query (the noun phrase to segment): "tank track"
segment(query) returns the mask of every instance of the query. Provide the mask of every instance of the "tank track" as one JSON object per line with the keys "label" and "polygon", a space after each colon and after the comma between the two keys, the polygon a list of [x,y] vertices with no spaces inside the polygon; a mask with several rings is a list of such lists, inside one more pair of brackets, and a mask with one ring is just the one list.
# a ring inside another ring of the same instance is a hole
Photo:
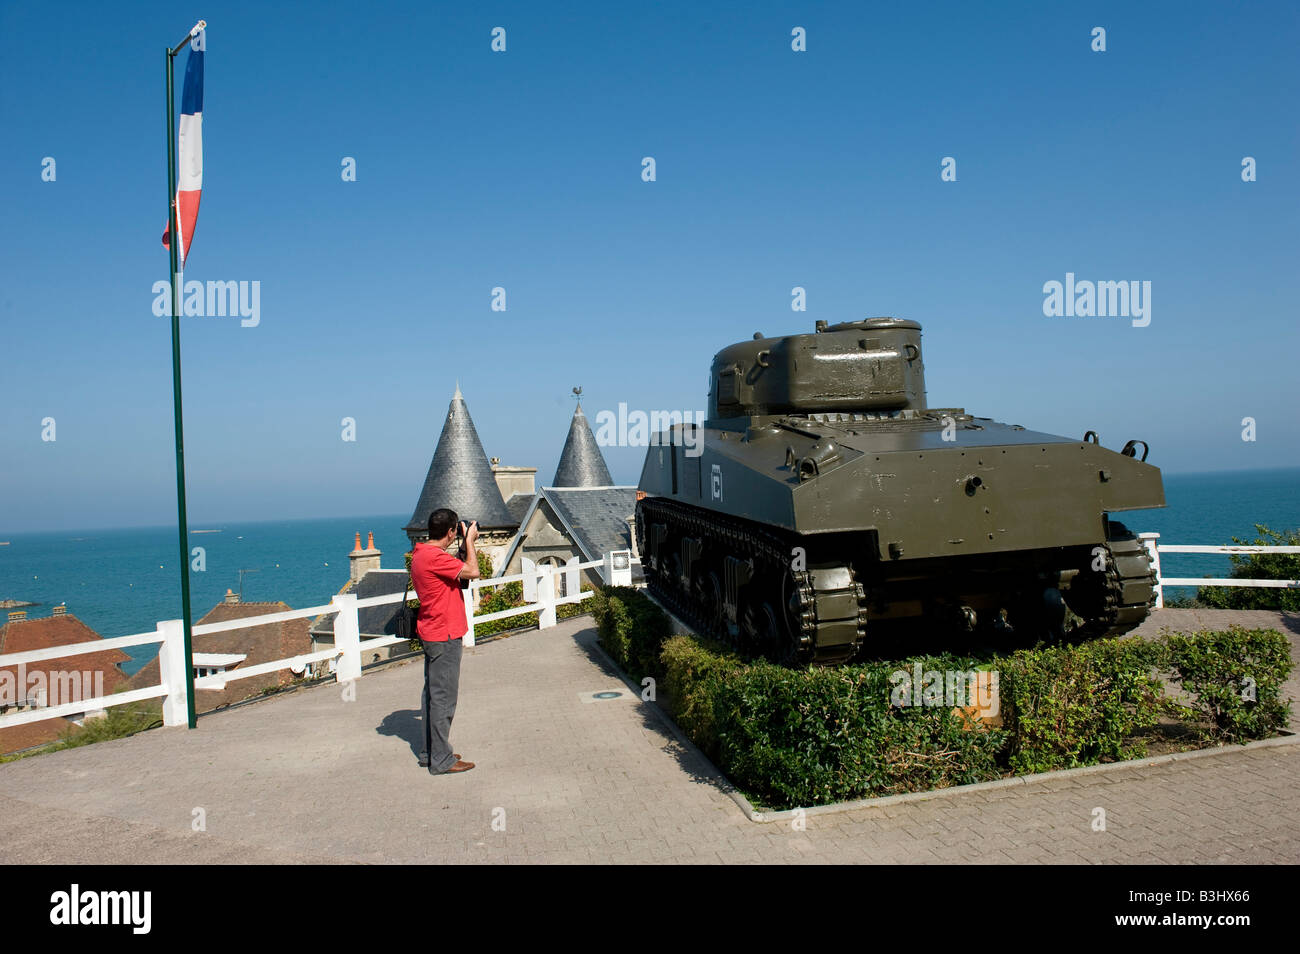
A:
{"label": "tank track", "polygon": [[1155,596],[1156,575],[1146,547],[1125,525],[1116,521],[1108,521],[1104,577],[1099,594],[1095,589],[1088,596],[1096,605],[1089,608],[1084,625],[1079,628],[1080,634],[1091,638],[1116,637],[1130,632],[1147,618]]}
{"label": "tank track", "polygon": [[[751,587],[761,581],[781,580],[781,589],[773,607],[783,617],[775,621],[777,631],[775,645],[756,644],[745,630],[754,628],[739,621],[733,625],[717,605],[707,610],[694,594],[684,592],[679,579],[667,587],[662,577],[669,575],[657,569],[645,575],[651,592],[700,634],[724,643],[744,655],[762,655],[782,665],[828,665],[846,661],[855,655],[865,637],[868,613],[866,592],[849,565],[819,566],[803,570],[792,569],[791,541],[732,517],[714,513],[703,515],[690,506],[656,497],[639,500],[636,527],[642,560],[648,552],[646,542],[651,524],[665,524],[671,528],[670,538],[686,537],[703,541],[703,550],[737,558],[744,554]],[[853,640],[831,644],[818,638],[820,628],[835,626],[842,632],[847,624],[856,629]],[[715,560],[714,574],[720,570]]]}

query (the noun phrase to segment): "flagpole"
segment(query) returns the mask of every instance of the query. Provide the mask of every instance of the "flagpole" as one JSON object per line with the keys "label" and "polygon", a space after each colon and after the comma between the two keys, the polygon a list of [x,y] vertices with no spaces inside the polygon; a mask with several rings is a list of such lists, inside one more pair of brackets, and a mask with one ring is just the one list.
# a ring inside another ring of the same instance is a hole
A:
{"label": "flagpole", "polygon": [[179,215],[176,199],[175,137],[174,124],[174,57],[207,24],[201,20],[176,47],[166,50],[166,125],[168,168],[168,225],[172,297],[171,324],[179,546],[183,620],[184,662],[188,728],[196,728],[195,694],[193,682],[191,602],[189,580],[189,553],[185,490],[180,348],[179,339],[180,292],[178,256],[178,246],[180,242]]}

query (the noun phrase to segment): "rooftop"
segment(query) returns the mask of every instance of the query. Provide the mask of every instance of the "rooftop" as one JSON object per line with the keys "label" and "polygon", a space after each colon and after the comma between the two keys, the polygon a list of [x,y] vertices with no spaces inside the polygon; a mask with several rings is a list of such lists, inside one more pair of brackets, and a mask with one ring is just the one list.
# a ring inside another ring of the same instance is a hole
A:
{"label": "rooftop", "polygon": [[513,528],[518,525],[506,507],[461,391],[458,385],[449,407],[425,480],[410,521],[404,528],[409,533],[421,534],[427,531],[428,518],[435,509],[449,506],[464,520],[476,520],[483,529]]}

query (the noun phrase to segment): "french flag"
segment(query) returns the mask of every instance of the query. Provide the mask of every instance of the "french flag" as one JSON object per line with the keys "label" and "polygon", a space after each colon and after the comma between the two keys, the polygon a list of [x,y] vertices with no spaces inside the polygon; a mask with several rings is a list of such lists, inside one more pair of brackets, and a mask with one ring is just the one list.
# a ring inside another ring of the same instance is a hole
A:
{"label": "french flag", "polygon": [[[189,251],[199,208],[202,184],[202,116],[204,69],[205,30],[200,30],[191,41],[184,80],[178,140],[179,157],[177,203],[181,241],[178,250],[178,260],[182,269]],[[170,249],[170,222],[162,237],[163,246]]]}

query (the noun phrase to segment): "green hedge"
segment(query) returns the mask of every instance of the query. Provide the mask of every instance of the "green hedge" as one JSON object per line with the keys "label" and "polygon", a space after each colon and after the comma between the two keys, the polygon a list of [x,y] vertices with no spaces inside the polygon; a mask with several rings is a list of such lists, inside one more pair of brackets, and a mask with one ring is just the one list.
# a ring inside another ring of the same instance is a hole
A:
{"label": "green hedge", "polygon": [[600,587],[589,601],[598,632],[598,641],[615,662],[638,682],[649,676],[661,682],[664,675],[663,664],[660,658],[664,642],[671,636],[671,627],[667,616],[643,594],[631,587]]}
{"label": "green hedge", "polygon": [[[983,662],[949,655],[796,671],[764,662],[747,663],[719,645],[691,637],[671,636],[667,617],[643,593],[625,588],[606,588],[592,598],[600,643],[634,680],[653,675],[663,691],[659,698],[684,732],[739,787],[762,805],[788,807],[939,788],[996,778],[1141,757],[1158,738],[1174,748],[1263,738],[1285,728],[1291,712],[1280,691],[1292,667],[1287,638],[1273,630],[1182,633],[1153,640],[1130,638],[1022,651]],[[965,699],[937,699],[935,704],[897,706],[895,692],[918,664],[923,672],[963,672],[989,668],[997,673],[1001,724],[974,727],[976,719],[955,707]],[[1188,702],[1171,698],[1165,684],[1189,694]]]}
{"label": "green hedge", "polygon": [[1177,683],[1196,700],[1185,720],[1196,725],[1203,740],[1214,744],[1244,742],[1269,736],[1289,723],[1291,705],[1282,698],[1282,689],[1293,667],[1288,639],[1274,630],[1248,630],[1232,626],[1228,631],[1170,635],[1162,643],[1167,655],[1162,661]]}
{"label": "green hedge", "polygon": [[891,674],[900,667],[884,664],[796,670],[761,662],[731,671],[715,682],[711,703],[716,749],[724,772],[743,790],[754,793],[762,802],[783,806],[820,804],[863,797],[931,789],[996,778],[1002,773],[997,760],[1005,735],[999,730],[969,731],[949,706],[891,707]]}
{"label": "green hedge", "polygon": [[1000,676],[1000,700],[1008,733],[1007,766],[1014,774],[1027,774],[1145,756],[1147,739],[1139,733],[1154,727],[1166,709],[1162,684],[1152,671],[1159,667],[1160,645],[1137,639],[1096,641],[1075,646],[1021,651],[998,661]]}

